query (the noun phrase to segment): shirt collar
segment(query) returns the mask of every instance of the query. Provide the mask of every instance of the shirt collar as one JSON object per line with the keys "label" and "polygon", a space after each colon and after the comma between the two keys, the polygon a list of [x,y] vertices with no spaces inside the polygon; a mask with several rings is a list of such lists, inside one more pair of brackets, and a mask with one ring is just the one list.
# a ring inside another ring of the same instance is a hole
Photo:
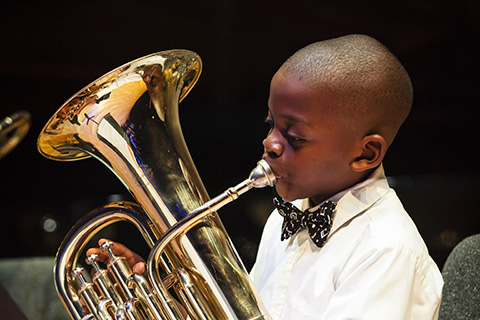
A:
{"label": "shirt collar", "polygon": [[[355,185],[336,194],[327,200],[338,202],[337,205],[332,227],[330,234],[339,228],[359,214],[365,211],[376,203],[380,199],[388,193],[390,189],[385,176],[383,165],[380,165],[367,179]],[[309,199],[302,199],[301,204],[302,210],[306,210],[310,205]],[[320,204],[311,209],[314,209],[322,204]]]}

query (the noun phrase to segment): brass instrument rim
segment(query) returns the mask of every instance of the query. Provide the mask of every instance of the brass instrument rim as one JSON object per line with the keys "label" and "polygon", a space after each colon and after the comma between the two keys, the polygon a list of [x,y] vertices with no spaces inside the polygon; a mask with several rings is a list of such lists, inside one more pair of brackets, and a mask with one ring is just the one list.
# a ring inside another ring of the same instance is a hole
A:
{"label": "brass instrument rim", "polygon": [[[65,110],[71,111],[74,107],[80,112],[82,106],[74,103],[80,96],[83,102],[88,97],[93,97],[98,90],[109,89],[115,82],[117,77],[137,72],[134,67],[144,68],[145,66],[163,62],[170,56],[175,56],[181,54],[189,56],[192,61],[196,63],[197,68],[196,73],[192,80],[189,84],[184,86],[179,98],[180,103],[191,90],[198,80],[202,71],[202,61],[199,55],[192,51],[184,49],[175,49],[170,50],[161,51],[144,56],[126,63],[106,73],[90,83],[77,92],[62,104],[54,114],[50,118],[39,135],[37,141],[37,149],[43,156],[51,160],[62,161],[75,161],[90,158],[92,155],[76,147],[57,149],[57,145],[65,145],[65,141],[71,140],[72,141],[76,140],[73,134],[65,134],[62,132],[70,130],[63,130],[63,124],[59,124],[59,120],[64,117]],[[73,112],[76,115],[77,110]]]}

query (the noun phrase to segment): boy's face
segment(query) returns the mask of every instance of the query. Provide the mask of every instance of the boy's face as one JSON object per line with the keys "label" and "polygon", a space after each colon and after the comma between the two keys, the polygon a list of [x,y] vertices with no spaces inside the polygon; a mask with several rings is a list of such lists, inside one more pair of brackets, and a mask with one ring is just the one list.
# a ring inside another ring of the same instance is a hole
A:
{"label": "boy's face", "polygon": [[264,159],[269,163],[277,178],[276,188],[279,195],[289,202],[296,199],[309,198],[314,204],[318,204],[338,192],[355,184],[359,178],[358,173],[354,172],[350,165],[361,153],[361,139],[354,129],[344,124],[339,117],[328,111],[335,107],[336,100],[332,94],[320,89],[315,90],[305,86],[293,78],[285,77],[278,71],[271,83],[269,101],[269,109],[267,120],[271,127],[267,137],[264,141]]}

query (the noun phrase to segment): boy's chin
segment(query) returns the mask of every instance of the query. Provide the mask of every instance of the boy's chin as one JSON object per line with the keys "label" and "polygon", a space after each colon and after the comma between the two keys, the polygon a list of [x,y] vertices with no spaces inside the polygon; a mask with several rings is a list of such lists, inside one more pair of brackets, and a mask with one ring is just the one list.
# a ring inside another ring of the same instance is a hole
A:
{"label": "boy's chin", "polygon": [[276,187],[275,189],[275,193],[279,196],[284,200],[290,202],[294,201],[295,200],[299,199],[299,197],[295,197],[292,193],[285,190],[281,188]]}

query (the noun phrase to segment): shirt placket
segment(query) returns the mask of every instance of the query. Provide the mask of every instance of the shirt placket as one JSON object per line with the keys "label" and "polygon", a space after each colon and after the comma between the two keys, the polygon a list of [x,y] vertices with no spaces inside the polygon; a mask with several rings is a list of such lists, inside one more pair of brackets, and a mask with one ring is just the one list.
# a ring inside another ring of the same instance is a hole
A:
{"label": "shirt placket", "polygon": [[[283,268],[277,280],[277,290],[274,290],[274,294],[271,300],[271,307],[270,314],[273,319],[280,319],[282,315],[286,301],[288,292],[289,283],[292,278],[292,274],[296,265],[299,260],[306,252],[309,248],[309,244],[308,241],[300,241],[306,239],[298,239],[303,237],[298,236],[309,236],[305,234],[297,234],[291,242],[291,246],[286,259],[283,264]],[[303,230],[302,233],[306,233],[306,230]],[[299,241],[301,243],[299,246]]]}

